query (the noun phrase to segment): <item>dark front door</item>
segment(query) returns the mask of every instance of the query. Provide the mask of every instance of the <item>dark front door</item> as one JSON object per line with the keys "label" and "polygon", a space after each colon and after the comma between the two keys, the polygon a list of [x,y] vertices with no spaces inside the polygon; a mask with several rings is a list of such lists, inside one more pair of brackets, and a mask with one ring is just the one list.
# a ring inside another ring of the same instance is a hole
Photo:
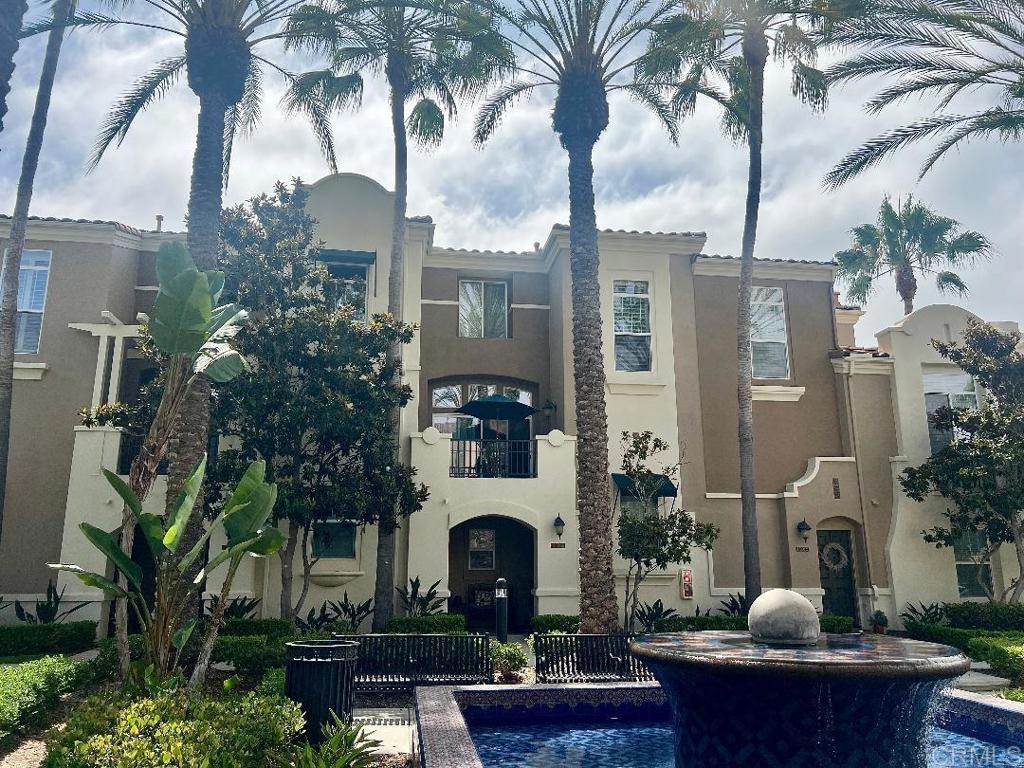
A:
{"label": "dark front door", "polygon": [[856,597],[853,567],[853,554],[850,530],[818,530],[817,535],[821,586],[824,591],[823,602],[824,611],[832,614],[856,618]]}

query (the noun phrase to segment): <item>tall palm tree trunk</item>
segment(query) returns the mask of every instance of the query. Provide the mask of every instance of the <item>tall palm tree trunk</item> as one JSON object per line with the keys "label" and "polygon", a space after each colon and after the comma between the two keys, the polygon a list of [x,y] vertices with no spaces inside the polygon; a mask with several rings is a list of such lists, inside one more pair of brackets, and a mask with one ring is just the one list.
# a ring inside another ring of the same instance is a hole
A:
{"label": "tall palm tree trunk", "polygon": [[[404,109],[406,94],[404,88],[392,86],[391,91],[391,115],[395,149],[393,222],[388,289],[388,311],[395,320],[401,320],[404,285],[404,245],[406,230],[408,153]],[[394,612],[395,563],[397,519],[397,500],[384,499],[382,503],[378,526],[374,604],[375,608],[372,626],[375,632],[384,631]],[[392,411],[391,424],[395,438],[396,461],[400,460],[400,410],[396,408]],[[402,343],[394,343],[390,353],[394,359],[401,359]],[[401,372],[397,371],[395,385],[401,385]]]}
{"label": "tall palm tree trunk", "polygon": [[599,278],[599,257],[593,182],[593,141],[565,142],[569,158],[570,246],[571,291],[573,314],[573,350],[577,429],[577,503],[580,545],[580,631],[586,633],[612,632],[616,628],[617,614],[612,545],[613,538],[609,483],[608,444]]}
{"label": "tall palm tree trunk", "polygon": [[761,31],[744,37],[743,52],[750,79],[750,98],[748,138],[749,161],[737,310],[737,381],[739,458],[745,594],[748,604],[759,596],[762,590],[755,485],[754,435],[752,391],[751,303],[754,266],[754,251],[758,221],[762,179],[762,165],[764,74],[768,53],[767,41]]}
{"label": "tall palm tree trunk", "polygon": [[918,287],[916,276],[913,267],[907,266],[897,267],[895,278],[897,294],[903,302],[905,315],[911,314],[914,310],[914,301]]}
{"label": "tall palm tree trunk", "polygon": [[[42,148],[52,94],[64,36],[64,27],[57,27],[49,32],[38,89],[20,174],[8,245],[3,261],[2,282],[0,286],[0,541],[2,536],[10,439],[15,338],[20,268],[35,177]],[[57,0],[53,8],[53,19],[61,24],[71,12],[71,0]]]}
{"label": "tall palm tree trunk", "polygon": [[7,111],[7,96],[10,90],[10,83],[15,69],[14,58],[19,46],[19,34],[24,16],[28,9],[27,0],[0,0],[0,6],[3,10],[0,14],[0,133],[3,129],[3,121]]}
{"label": "tall palm tree trunk", "polygon": [[[223,153],[226,104],[222,98],[200,97],[200,110],[188,208],[188,227],[187,242],[191,256],[199,269],[212,269],[216,263],[223,190]],[[200,377],[193,385],[175,418],[167,448],[170,457],[165,504],[168,513],[174,509],[176,498],[185,480],[199,462],[206,451],[209,419],[210,388],[208,380]],[[126,674],[129,655],[126,600],[118,599],[115,608],[115,622],[119,659],[122,675]],[[181,544],[184,551],[193,546],[202,534],[202,516],[198,515],[191,520]],[[132,549],[135,525],[126,525],[122,530],[121,549],[129,554]],[[201,566],[203,558],[198,558],[193,572],[184,574],[177,588],[184,589]]]}

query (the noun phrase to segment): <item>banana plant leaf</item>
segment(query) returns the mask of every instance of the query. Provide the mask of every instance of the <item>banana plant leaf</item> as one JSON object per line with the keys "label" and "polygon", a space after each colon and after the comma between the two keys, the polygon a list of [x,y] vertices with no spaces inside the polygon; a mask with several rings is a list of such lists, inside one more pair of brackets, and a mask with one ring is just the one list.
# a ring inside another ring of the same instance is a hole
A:
{"label": "banana plant leaf", "polygon": [[226,342],[213,342],[205,345],[200,351],[196,359],[194,367],[195,372],[204,375],[216,383],[227,383],[248,369],[248,365],[244,358]]}
{"label": "banana plant leaf", "polygon": [[254,535],[227,548],[220,552],[195,578],[194,583],[199,584],[204,580],[223,563],[243,556],[250,553],[259,556],[265,556],[278,551],[284,545],[284,536],[277,528],[269,527],[259,531]]}
{"label": "banana plant leaf", "polygon": [[82,522],[79,526],[86,538],[116,566],[137,589],[142,590],[142,568],[122,551],[118,543],[111,534],[86,522]]}
{"label": "banana plant leaf", "polygon": [[206,275],[194,269],[177,274],[168,284],[161,283],[154,305],[149,330],[154,343],[164,354],[173,355],[178,354],[195,355],[207,341],[208,337],[206,330],[212,316],[213,309],[210,288]]}
{"label": "banana plant leaf", "polygon": [[202,486],[206,463],[206,454],[186,480],[176,500],[172,517],[163,538],[163,545],[172,554],[176,551],[192,513],[196,501]]}
{"label": "banana plant leaf", "polygon": [[127,593],[118,586],[111,580],[98,574],[86,571],[77,565],[54,563],[47,563],[48,567],[60,571],[71,573],[78,577],[84,584],[101,589],[105,592],[116,597],[127,597]]}
{"label": "banana plant leaf", "polygon": [[130,487],[116,474],[105,468],[102,471],[108,482],[114,489],[137,518],[142,512],[142,504]]}

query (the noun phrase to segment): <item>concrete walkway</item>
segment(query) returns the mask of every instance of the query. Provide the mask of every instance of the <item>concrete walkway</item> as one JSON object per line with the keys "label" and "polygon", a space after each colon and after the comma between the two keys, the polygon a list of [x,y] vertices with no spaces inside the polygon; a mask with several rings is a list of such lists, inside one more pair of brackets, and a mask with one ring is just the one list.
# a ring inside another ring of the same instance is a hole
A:
{"label": "concrete walkway", "polygon": [[354,723],[363,727],[365,733],[382,743],[377,751],[381,754],[412,754],[415,736],[414,720],[415,716],[412,708],[402,708],[383,707],[379,708],[356,708],[353,713]]}

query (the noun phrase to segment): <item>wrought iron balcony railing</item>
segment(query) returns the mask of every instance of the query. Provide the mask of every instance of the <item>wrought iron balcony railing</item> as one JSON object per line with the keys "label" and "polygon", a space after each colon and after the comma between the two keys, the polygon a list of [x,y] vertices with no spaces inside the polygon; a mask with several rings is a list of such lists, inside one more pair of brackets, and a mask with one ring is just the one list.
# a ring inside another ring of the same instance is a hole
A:
{"label": "wrought iron balcony railing", "polygon": [[536,441],[531,440],[472,439],[468,440],[452,439],[451,444],[450,477],[496,478],[532,478],[537,476]]}

